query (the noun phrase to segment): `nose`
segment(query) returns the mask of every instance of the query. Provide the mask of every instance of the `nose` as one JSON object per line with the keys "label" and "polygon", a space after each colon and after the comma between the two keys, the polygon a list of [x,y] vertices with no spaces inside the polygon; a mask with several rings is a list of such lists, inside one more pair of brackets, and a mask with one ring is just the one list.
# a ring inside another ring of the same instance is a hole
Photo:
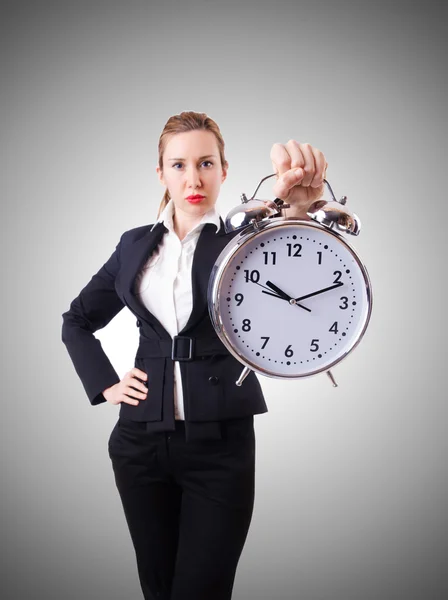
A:
{"label": "nose", "polygon": [[193,166],[186,170],[186,182],[189,189],[193,190],[201,187],[201,180],[199,170],[194,166]]}

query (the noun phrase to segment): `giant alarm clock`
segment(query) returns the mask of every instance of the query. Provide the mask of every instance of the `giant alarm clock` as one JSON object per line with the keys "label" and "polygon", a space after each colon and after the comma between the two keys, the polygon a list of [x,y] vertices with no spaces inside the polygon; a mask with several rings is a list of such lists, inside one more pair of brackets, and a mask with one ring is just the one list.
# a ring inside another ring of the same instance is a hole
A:
{"label": "giant alarm clock", "polygon": [[212,269],[207,294],[209,314],[217,335],[229,351],[244,367],[236,384],[240,385],[251,370],[269,377],[285,379],[298,379],[326,372],[335,387],[337,385],[330,369],[345,358],[360,342],[368,326],[372,310],[372,287],[367,270],[356,251],[344,236],[358,236],[361,226],[359,218],[346,209],[346,197],[337,200],[329,183],[324,179],[333,200],[318,200],[307,210],[308,220],[284,217],[283,210],[290,207],[281,200],[258,200],[253,196],[250,200],[242,193],[241,204],[230,211],[225,220],[226,233],[239,231],[221,252]]}

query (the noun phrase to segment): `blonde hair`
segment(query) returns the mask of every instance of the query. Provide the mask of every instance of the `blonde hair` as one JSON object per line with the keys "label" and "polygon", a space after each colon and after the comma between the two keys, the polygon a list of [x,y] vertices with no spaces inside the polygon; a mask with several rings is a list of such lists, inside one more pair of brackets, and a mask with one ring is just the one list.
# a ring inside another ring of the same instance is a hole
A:
{"label": "blonde hair", "polygon": [[[166,146],[171,136],[180,133],[196,130],[202,130],[209,131],[215,135],[219,151],[221,164],[223,168],[227,168],[228,164],[225,158],[225,144],[219,128],[216,122],[204,113],[199,113],[191,111],[187,111],[179,114],[171,116],[166,123],[159,139],[158,148],[158,164],[161,170],[163,170],[163,154]],[[157,220],[171,198],[168,189],[166,189],[158,210]]]}

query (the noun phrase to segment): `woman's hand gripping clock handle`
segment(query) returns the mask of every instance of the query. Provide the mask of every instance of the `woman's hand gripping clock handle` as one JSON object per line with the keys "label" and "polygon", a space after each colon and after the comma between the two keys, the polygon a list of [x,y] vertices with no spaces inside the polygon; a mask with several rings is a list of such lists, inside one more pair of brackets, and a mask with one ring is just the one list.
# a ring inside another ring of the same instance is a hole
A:
{"label": "woman's hand gripping clock handle", "polygon": [[277,181],[273,188],[275,196],[288,203],[291,207],[287,211],[287,216],[308,220],[307,212],[312,204],[323,195],[324,187],[323,178],[325,178],[328,165],[322,152],[308,143],[300,143],[292,139],[285,144],[275,143],[271,149],[270,156],[274,170],[277,176]]}

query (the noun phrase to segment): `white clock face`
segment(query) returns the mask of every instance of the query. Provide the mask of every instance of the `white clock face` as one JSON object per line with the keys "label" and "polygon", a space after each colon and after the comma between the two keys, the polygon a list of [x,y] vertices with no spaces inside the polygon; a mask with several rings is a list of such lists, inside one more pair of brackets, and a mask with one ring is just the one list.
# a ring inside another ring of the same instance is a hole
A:
{"label": "white clock face", "polygon": [[353,348],[365,331],[371,313],[371,297],[368,276],[355,253],[342,238],[313,224],[284,221],[274,227],[269,225],[257,234],[248,238],[231,257],[219,278],[220,285],[214,288],[219,311],[214,313],[226,345],[254,370],[267,375],[282,377],[300,377],[314,374],[328,368],[340,360]]}

